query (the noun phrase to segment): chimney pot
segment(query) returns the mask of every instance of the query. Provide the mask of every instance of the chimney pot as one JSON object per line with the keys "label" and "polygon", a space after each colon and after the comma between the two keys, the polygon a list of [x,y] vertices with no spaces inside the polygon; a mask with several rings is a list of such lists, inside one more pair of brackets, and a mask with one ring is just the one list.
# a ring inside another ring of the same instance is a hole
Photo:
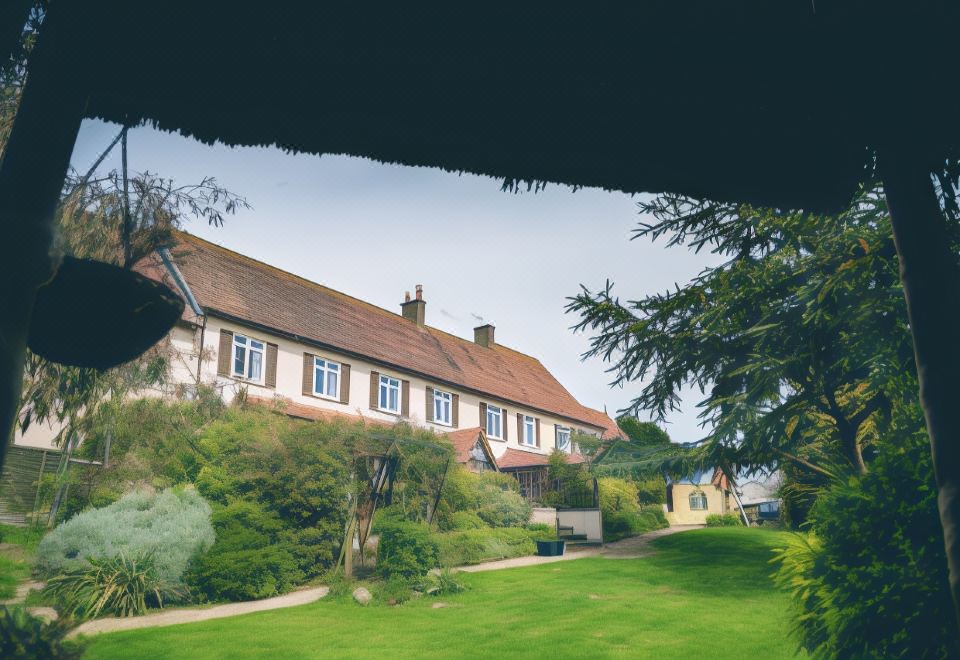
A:
{"label": "chimney pot", "polygon": [[411,298],[411,295],[409,291],[406,291],[405,294],[405,302],[410,302]]}
{"label": "chimney pot", "polygon": [[416,287],[416,297],[412,301],[408,290],[405,296],[405,300],[401,305],[401,312],[403,317],[408,320],[415,323],[419,327],[425,326],[425,302],[422,298],[422,285],[417,284]]}
{"label": "chimney pot", "polygon": [[474,337],[475,343],[488,348],[493,347],[495,343],[495,326],[489,323],[474,328]]}

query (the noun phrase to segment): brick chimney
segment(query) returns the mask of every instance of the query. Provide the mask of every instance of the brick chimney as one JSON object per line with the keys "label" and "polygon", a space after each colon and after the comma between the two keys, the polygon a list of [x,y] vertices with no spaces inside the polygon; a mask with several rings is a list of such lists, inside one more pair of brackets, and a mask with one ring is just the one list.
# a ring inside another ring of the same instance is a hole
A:
{"label": "brick chimney", "polygon": [[417,284],[415,290],[415,297],[412,301],[408,290],[405,295],[405,300],[401,305],[402,316],[407,319],[415,323],[419,327],[425,326],[425,302],[422,296],[422,284]]}
{"label": "brick chimney", "polygon": [[474,329],[474,339],[475,343],[488,348],[493,346],[495,342],[494,338],[495,330],[495,326],[489,323],[488,323],[475,328]]}

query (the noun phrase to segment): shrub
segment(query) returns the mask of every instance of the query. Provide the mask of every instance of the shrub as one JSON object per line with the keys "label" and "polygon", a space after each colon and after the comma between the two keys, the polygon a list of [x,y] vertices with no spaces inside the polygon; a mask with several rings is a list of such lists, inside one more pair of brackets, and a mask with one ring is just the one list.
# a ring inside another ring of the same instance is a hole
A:
{"label": "shrub", "polygon": [[458,573],[448,568],[444,568],[434,574],[429,574],[427,593],[432,596],[450,595],[466,591],[468,587],[460,578]]}
{"label": "shrub", "polygon": [[666,504],[666,484],[662,475],[650,478],[640,480],[636,482],[638,494],[638,500],[641,505],[662,504]]}
{"label": "shrub", "polygon": [[457,511],[445,519],[445,524],[440,528],[444,531],[459,531],[473,529],[481,529],[487,527],[486,522],[482,519],[474,511]]}
{"label": "shrub", "polygon": [[217,535],[217,541],[208,553],[198,559],[188,575],[188,581],[206,601],[248,600],[264,598],[283,593],[302,581],[304,577],[295,556],[298,548],[284,537],[285,527],[277,515],[252,502],[235,501],[213,513],[213,522]]}
{"label": "shrub", "polygon": [[529,520],[533,508],[519,493],[519,483],[509,475],[495,472],[473,473],[459,466],[452,470],[444,488],[439,514],[439,522],[441,529],[448,530],[456,529],[452,520],[457,513],[466,512],[474,512],[485,524],[496,527],[524,526]]}
{"label": "shrub", "polygon": [[778,584],[791,592],[795,606],[795,627],[802,647],[816,657],[860,658],[865,657],[931,658],[960,656],[960,647],[947,576],[947,569],[928,442],[922,429],[909,437],[884,445],[865,476],[839,480],[822,493],[810,513],[813,534],[799,535],[779,553]]}
{"label": "shrub", "polygon": [[442,565],[449,567],[479,563],[485,561],[502,559],[529,555],[535,552],[535,539],[544,537],[542,533],[521,528],[485,528],[438,534],[436,538]]}
{"label": "shrub", "polygon": [[598,481],[599,488],[600,506],[604,516],[618,512],[628,512],[639,513],[640,507],[638,497],[638,490],[635,483],[625,479],[613,477],[601,477]]}
{"label": "shrub", "polygon": [[739,515],[731,513],[725,514],[707,514],[705,521],[707,527],[733,527],[740,526],[743,524]]}
{"label": "shrub", "polygon": [[604,540],[610,542],[633,536],[657,529],[664,528],[668,526],[665,516],[660,508],[652,506],[645,510],[630,511],[630,510],[612,512],[603,516],[603,524]]}
{"label": "shrub", "polygon": [[214,543],[214,533],[210,518],[210,507],[198,493],[191,489],[168,489],[158,495],[141,491],[130,493],[117,502],[106,507],[81,513],[59,526],[42,540],[38,547],[37,566],[42,575],[51,576],[61,572],[73,574],[91,567],[91,561],[115,559],[122,554],[131,559],[149,557],[155,579],[171,594],[177,594],[183,583],[183,577],[191,560],[209,548]]}
{"label": "shrub", "polygon": [[70,619],[65,619],[48,623],[27,613],[24,608],[0,606],[0,657],[7,658],[44,659],[52,658],[70,660],[80,658],[83,654],[83,645],[75,641],[64,642],[65,638],[70,629]]}
{"label": "shrub", "polygon": [[389,579],[398,578],[409,580],[421,577],[439,564],[439,554],[437,545],[433,538],[427,525],[415,522],[385,518],[380,523],[378,531],[380,535],[377,556],[377,572],[383,577]]}
{"label": "shrub", "polygon": [[107,614],[124,617],[144,614],[149,606],[163,607],[164,597],[183,598],[184,588],[165,584],[158,579],[153,556],[129,557],[122,552],[116,556],[98,559],[91,558],[88,566],[77,566],[49,579],[45,592],[59,602],[61,611],[78,618],[92,618]]}
{"label": "shrub", "polygon": [[526,525],[526,529],[537,534],[537,538],[543,539],[547,537],[555,536],[556,532],[555,525],[552,525],[544,523],[531,523]]}

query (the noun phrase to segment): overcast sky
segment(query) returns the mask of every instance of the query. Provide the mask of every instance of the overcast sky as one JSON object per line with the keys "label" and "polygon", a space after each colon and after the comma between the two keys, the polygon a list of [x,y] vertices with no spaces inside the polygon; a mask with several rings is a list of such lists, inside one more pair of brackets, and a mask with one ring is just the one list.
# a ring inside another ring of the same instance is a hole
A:
{"label": "overcast sky", "polygon": [[[641,239],[629,240],[640,218],[635,197],[593,189],[572,190],[554,184],[537,193],[505,193],[497,180],[430,169],[386,165],[357,158],[287,154],[275,148],[231,148],[205,145],[180,136],[143,128],[130,131],[128,157],[131,170],[147,170],[186,184],[211,175],[230,190],[244,196],[253,208],[230,217],[221,229],[194,220],[185,227],[193,234],[397,313],[405,292],[423,284],[427,324],[472,340],[472,328],[484,321],[496,324],[497,342],[538,358],[581,403],[615,414],[637,394],[638,384],[612,389],[605,364],[597,359],[580,361],[590,338],[570,331],[577,318],[563,312],[567,297],[578,293],[580,283],[596,290],[610,277],[621,299],[632,299],[685,282],[703,268],[718,262],[716,257]],[[73,157],[73,167],[85,172],[119,130],[114,125],[89,120],[83,124]],[[699,392],[685,395],[682,412],[672,415],[666,428],[675,442],[703,437],[696,418]],[[119,166],[119,147],[102,166],[106,170]]]}

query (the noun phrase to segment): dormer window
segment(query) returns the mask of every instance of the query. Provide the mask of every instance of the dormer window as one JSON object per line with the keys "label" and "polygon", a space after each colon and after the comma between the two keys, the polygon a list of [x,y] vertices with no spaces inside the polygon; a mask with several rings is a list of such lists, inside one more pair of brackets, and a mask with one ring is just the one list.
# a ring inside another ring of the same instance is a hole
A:
{"label": "dormer window", "polygon": [[340,396],[340,382],[341,364],[319,357],[314,357],[314,384],[313,393],[315,396],[339,400]]}
{"label": "dormer window", "polygon": [[232,375],[258,383],[263,383],[263,370],[265,343],[239,334],[234,334],[233,341],[233,356]]}

